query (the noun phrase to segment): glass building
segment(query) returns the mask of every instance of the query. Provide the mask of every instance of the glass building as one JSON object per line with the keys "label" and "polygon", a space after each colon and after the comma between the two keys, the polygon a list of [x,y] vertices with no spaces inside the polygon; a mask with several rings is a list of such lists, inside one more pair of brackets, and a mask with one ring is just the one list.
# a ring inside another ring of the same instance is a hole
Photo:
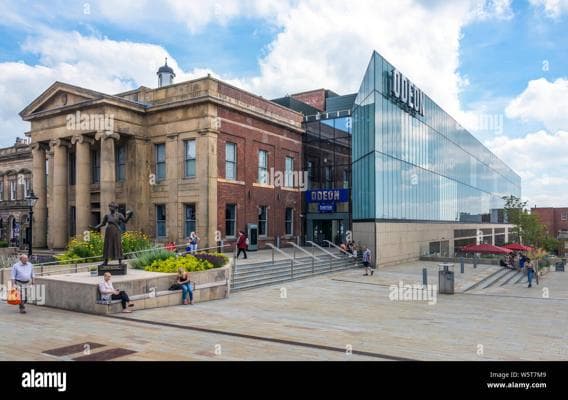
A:
{"label": "glass building", "polygon": [[[475,234],[479,230],[497,229],[500,234],[504,228],[502,196],[521,196],[521,181],[518,175],[484,146],[399,71],[374,51],[353,106],[352,163],[352,217],[357,241],[365,241],[380,254],[390,240],[386,237],[398,231],[411,232],[405,228],[391,225],[394,223],[431,224],[429,231],[437,231],[441,237],[432,234],[433,243],[447,242],[448,253],[452,253],[456,230],[472,229]],[[455,225],[449,228],[431,229],[434,223]],[[417,257],[425,246],[431,248],[431,243],[421,243],[420,249],[414,248]],[[409,258],[413,252],[405,252],[403,259]],[[389,227],[380,227],[380,223],[391,223]],[[395,262],[395,255],[386,257]],[[495,242],[493,230],[491,242]],[[486,224],[496,224],[495,228]]]}

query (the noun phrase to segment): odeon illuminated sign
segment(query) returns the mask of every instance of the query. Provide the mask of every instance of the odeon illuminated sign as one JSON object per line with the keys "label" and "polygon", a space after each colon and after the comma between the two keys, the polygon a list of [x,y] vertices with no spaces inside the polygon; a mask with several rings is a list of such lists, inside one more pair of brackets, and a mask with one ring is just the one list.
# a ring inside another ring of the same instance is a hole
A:
{"label": "odeon illuminated sign", "polygon": [[418,113],[424,117],[424,93],[418,88],[399,71],[394,69],[391,76],[391,87],[392,95],[410,110]]}

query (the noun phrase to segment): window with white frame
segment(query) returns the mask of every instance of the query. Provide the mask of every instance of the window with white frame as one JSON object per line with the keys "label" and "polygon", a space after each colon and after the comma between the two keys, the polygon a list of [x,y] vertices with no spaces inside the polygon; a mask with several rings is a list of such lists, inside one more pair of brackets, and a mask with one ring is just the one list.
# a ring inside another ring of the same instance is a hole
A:
{"label": "window with white frame", "polygon": [[225,235],[228,237],[236,237],[236,221],[237,223],[236,214],[236,204],[227,204],[225,212]]}
{"label": "window with white frame", "polygon": [[235,143],[227,142],[225,152],[225,165],[226,169],[225,174],[225,178],[229,180],[237,180],[237,146]]}
{"label": "window with white frame", "polygon": [[268,152],[264,150],[259,150],[258,155],[258,183],[263,184],[268,184]]}
{"label": "window with white frame", "polygon": [[196,177],[196,142],[193,138],[192,140],[188,140],[184,141],[184,150],[185,172],[185,177]]}
{"label": "window with white frame", "polygon": [[268,217],[267,206],[260,206],[259,208],[258,229],[258,235],[261,236],[267,236],[268,232]]}
{"label": "window with white frame", "polygon": [[166,146],[163,142],[155,145],[156,163],[156,180],[159,181],[166,179]]}
{"label": "window with white frame", "polygon": [[285,187],[293,187],[293,179],[294,159],[291,157],[286,157],[285,162]]}

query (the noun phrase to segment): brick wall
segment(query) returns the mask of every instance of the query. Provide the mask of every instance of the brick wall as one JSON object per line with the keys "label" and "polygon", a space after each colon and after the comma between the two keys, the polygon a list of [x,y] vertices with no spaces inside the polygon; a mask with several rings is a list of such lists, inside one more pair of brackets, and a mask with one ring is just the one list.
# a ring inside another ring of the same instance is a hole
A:
{"label": "brick wall", "polygon": [[311,91],[293,95],[291,96],[295,99],[303,102],[322,111],[325,111],[326,102],[325,101],[325,89],[319,89],[317,90]]}
{"label": "brick wall", "polygon": [[[272,168],[276,171],[285,171],[285,156],[294,157],[294,170],[299,171],[302,167],[301,153],[302,145],[300,133],[298,133],[219,106],[218,115],[222,121],[218,138],[218,169],[219,173],[218,192],[218,229],[225,239],[225,210],[227,204],[237,204],[237,230],[245,230],[247,223],[258,223],[258,206],[268,206],[268,233],[266,238],[259,237],[259,248],[264,247],[264,243],[274,243],[276,236],[283,237],[285,232],[285,207],[294,208],[293,236],[300,235],[301,192],[286,190],[279,187],[260,187],[256,185],[258,174],[258,150],[264,150],[268,151],[268,169]],[[237,144],[237,180],[233,183],[225,181],[225,145],[228,141]],[[227,243],[234,244],[234,240],[226,238]]]}
{"label": "brick wall", "polygon": [[[568,208],[534,208],[530,211],[537,215],[542,223],[546,226],[549,233],[550,234],[555,237],[557,236],[559,230],[568,230]],[[567,220],[562,220],[562,214],[565,214]]]}

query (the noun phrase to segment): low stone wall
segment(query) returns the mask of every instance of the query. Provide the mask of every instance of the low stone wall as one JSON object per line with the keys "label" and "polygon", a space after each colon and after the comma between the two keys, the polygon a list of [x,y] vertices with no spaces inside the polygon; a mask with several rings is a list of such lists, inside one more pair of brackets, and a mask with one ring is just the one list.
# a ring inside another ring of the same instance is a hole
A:
{"label": "low stone wall", "polygon": [[[76,274],[58,275],[45,276],[36,278],[36,284],[45,285],[45,306],[90,313],[100,313],[115,312],[121,308],[114,305],[108,307],[97,303],[98,297],[98,285],[103,277],[91,277],[89,272],[81,272]],[[167,291],[176,280],[177,274],[161,273],[147,273],[143,271],[137,271],[130,269],[128,275],[114,278],[112,283],[116,289],[123,290],[131,296],[139,297],[145,306],[139,308],[150,308],[181,304],[181,293],[178,293],[179,301],[172,299],[165,301],[160,301],[156,298],[150,298],[150,292],[154,293]],[[225,298],[229,296],[231,266],[227,265],[226,267],[190,273],[190,279],[194,284],[194,303]]]}
{"label": "low stone wall", "polygon": [[[441,257],[421,256],[419,261],[427,261],[445,263],[453,263],[460,266],[461,259],[459,258],[445,257]],[[490,265],[499,265],[499,259],[478,258],[477,264]],[[474,261],[473,258],[464,258],[464,264],[473,264]]]}

